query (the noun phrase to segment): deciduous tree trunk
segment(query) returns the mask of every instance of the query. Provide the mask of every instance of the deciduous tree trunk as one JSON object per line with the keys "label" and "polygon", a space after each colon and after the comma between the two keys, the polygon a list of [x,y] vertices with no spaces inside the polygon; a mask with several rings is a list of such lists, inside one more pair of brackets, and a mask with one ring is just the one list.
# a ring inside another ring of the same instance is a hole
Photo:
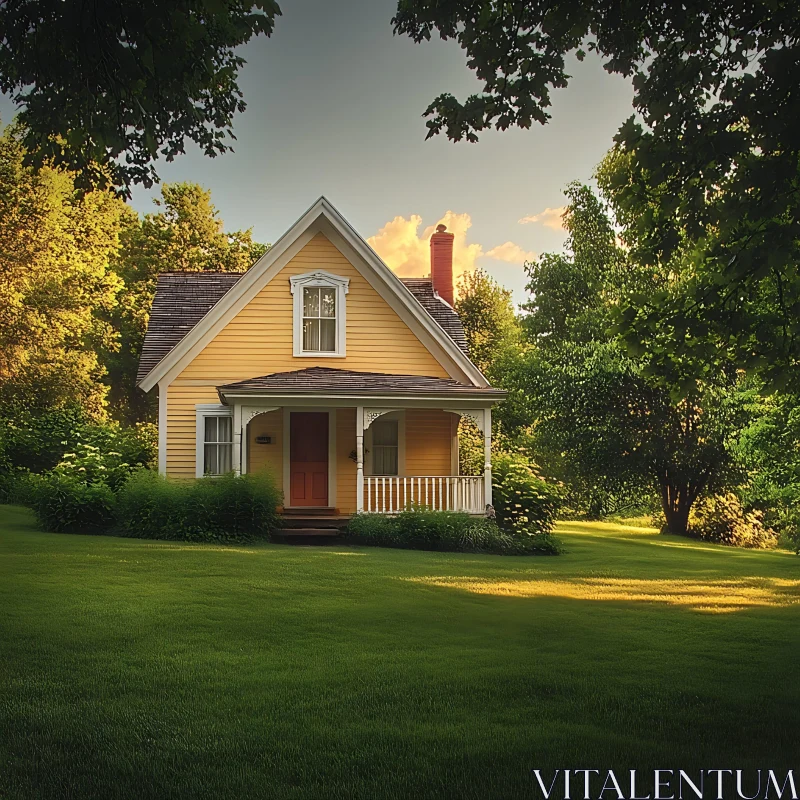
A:
{"label": "deciduous tree trunk", "polygon": [[661,491],[662,507],[665,515],[667,532],[674,534],[686,536],[688,528],[688,520],[692,505],[697,495],[697,490],[689,484],[676,485],[665,478],[661,483]]}

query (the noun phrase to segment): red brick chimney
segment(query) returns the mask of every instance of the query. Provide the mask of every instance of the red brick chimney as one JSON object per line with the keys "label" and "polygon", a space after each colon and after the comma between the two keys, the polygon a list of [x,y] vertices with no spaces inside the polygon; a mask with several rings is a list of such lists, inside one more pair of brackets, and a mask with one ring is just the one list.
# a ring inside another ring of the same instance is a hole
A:
{"label": "red brick chimney", "polygon": [[431,267],[431,276],[433,288],[441,298],[452,306],[454,305],[453,271],[453,254],[454,234],[446,232],[446,226],[440,223],[430,239]]}

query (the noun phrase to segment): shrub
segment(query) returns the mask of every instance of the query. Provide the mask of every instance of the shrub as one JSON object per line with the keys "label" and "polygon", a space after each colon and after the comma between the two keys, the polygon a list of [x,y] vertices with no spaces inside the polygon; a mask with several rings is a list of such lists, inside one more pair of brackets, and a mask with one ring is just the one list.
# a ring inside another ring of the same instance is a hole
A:
{"label": "shrub", "polygon": [[0,472],[6,473],[21,469],[37,473],[47,472],[65,459],[65,453],[75,453],[83,445],[93,446],[103,453],[116,452],[120,460],[133,466],[154,466],[157,453],[157,427],[150,423],[141,423],[129,428],[115,422],[94,420],[78,407],[66,407],[38,414],[15,410],[14,416],[0,421]]}
{"label": "shrub", "polygon": [[551,532],[562,502],[561,491],[536,473],[530,462],[521,455],[510,453],[501,453],[494,456],[492,465],[493,501],[497,520],[500,526],[522,534],[546,534]]}
{"label": "shrub", "polygon": [[738,497],[732,493],[704,498],[694,504],[689,521],[689,533],[706,541],[747,548],[773,548],[777,546],[777,534],[763,524],[763,514],[758,511],[745,511]]}
{"label": "shrub", "polygon": [[33,509],[40,525],[46,530],[57,532],[97,533],[107,531],[114,523],[115,498],[113,493],[107,484],[100,482],[86,482],[72,476],[54,471],[31,479],[33,485],[31,495]]}
{"label": "shrub", "polygon": [[190,481],[171,481],[149,470],[141,470],[133,475],[120,490],[117,497],[118,529],[126,535],[143,538],[195,541],[244,542],[269,535],[278,523],[277,509],[282,497],[267,473],[250,474],[237,477],[232,474],[215,478],[208,477]]}
{"label": "shrub", "polygon": [[502,531],[494,520],[473,517],[465,513],[419,509],[406,511],[391,517],[378,514],[358,514],[350,521],[346,533],[348,540],[357,544],[424,550],[491,553],[513,555],[538,554],[556,554],[562,551],[555,537],[545,533],[529,534]]}
{"label": "shrub", "polygon": [[26,470],[16,470],[0,474],[0,504],[14,504],[28,506],[33,506],[36,476]]}

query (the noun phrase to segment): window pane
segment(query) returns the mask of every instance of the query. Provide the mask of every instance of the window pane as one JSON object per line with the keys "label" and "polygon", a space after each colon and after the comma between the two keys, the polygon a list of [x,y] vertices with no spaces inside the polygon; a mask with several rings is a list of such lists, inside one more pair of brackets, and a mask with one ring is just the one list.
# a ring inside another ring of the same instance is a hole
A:
{"label": "window pane", "polygon": [[213,416],[207,416],[205,419],[205,435],[204,442],[214,442],[218,441],[217,434],[217,418]]}
{"label": "window pane", "polygon": [[222,474],[230,472],[232,468],[232,444],[223,444],[217,446],[218,454],[218,473]]}
{"label": "window pane", "polygon": [[320,343],[319,350],[323,352],[334,352],[336,348],[336,323],[335,319],[319,319],[320,331]]}
{"label": "window pane", "polygon": [[303,325],[303,351],[319,351],[320,333],[320,319],[313,319],[311,320],[304,320]]}
{"label": "window pane", "polygon": [[204,450],[204,474],[218,474],[217,449],[217,445],[212,444],[210,445],[205,445]]}
{"label": "window pane", "polygon": [[218,424],[218,442],[232,442],[232,418],[227,416],[222,416],[217,418]]}
{"label": "window pane", "polygon": [[320,290],[317,288],[304,288],[304,309],[303,313],[304,317],[318,317],[320,309],[319,301],[320,297]]}
{"label": "window pane", "polygon": [[398,423],[394,420],[386,420],[373,422],[373,445],[381,445],[398,446]]}
{"label": "window pane", "polygon": [[376,475],[398,475],[398,447],[375,445],[373,447],[373,473]]}
{"label": "window pane", "polygon": [[320,308],[320,316],[330,318],[334,318],[336,315],[336,293],[335,289],[329,288],[324,288],[320,290],[321,295]]}

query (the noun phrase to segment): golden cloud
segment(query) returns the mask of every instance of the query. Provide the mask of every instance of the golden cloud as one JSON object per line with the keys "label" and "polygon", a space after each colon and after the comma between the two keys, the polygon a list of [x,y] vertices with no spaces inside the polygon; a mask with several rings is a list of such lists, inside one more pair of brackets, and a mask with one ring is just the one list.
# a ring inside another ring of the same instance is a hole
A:
{"label": "golden cloud", "polygon": [[556,230],[564,230],[564,222],[563,218],[567,208],[565,206],[554,208],[547,207],[544,211],[534,215],[525,216],[519,220],[519,224],[541,224],[546,227]]}
{"label": "golden cloud", "polygon": [[426,277],[430,275],[430,252],[429,241],[438,224],[446,225],[448,232],[454,233],[453,269],[455,282],[463,273],[475,271],[477,259],[483,255],[482,245],[475,243],[467,244],[467,232],[472,225],[471,216],[467,213],[459,214],[449,210],[437,222],[427,227],[419,234],[422,218],[415,214],[408,218],[397,216],[381,228],[375,236],[369,237],[367,241],[389,267],[401,277]]}
{"label": "golden cloud", "polygon": [[485,255],[488,257],[508,262],[514,264],[523,264],[534,260],[539,256],[533,251],[526,251],[514,242],[506,241],[506,242],[489,250]]}

